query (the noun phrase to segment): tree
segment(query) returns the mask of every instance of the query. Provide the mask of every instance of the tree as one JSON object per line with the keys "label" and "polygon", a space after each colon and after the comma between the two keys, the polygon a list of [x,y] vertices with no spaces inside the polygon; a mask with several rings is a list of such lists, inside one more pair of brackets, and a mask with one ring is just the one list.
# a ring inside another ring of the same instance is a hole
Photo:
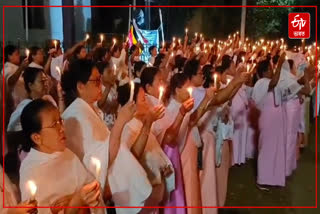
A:
{"label": "tree", "polygon": [[[294,8],[285,8],[263,7],[259,7],[248,10],[247,19],[248,17],[247,27],[249,36],[256,38],[263,36],[267,36],[273,38],[283,36],[283,30],[287,28],[287,21],[288,13],[293,11]],[[275,5],[273,6],[282,5],[293,5],[297,4],[296,0],[258,0],[255,5]]]}

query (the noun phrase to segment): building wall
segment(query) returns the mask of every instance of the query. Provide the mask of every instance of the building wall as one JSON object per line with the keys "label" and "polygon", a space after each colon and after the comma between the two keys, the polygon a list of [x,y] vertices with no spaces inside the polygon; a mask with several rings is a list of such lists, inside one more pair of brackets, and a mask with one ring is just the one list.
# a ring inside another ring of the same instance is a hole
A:
{"label": "building wall", "polygon": [[[53,39],[58,39],[63,41],[63,24],[62,7],[53,7],[55,8],[43,7],[44,15],[45,25],[44,29],[29,29],[29,41],[27,42],[28,46],[33,45],[43,45],[46,40]],[[24,8],[5,8],[4,19],[5,43],[12,43],[17,44],[18,42],[22,46],[26,45],[26,34],[24,26],[24,21],[23,12]],[[91,8],[75,8],[75,18],[76,40],[78,41],[84,38],[84,32],[91,32]],[[0,6],[11,5],[22,5],[22,0],[16,0],[4,1],[0,0]],[[56,5],[58,6],[62,4],[62,0],[53,0],[55,1],[44,0],[44,5]],[[91,0],[74,0],[74,5],[91,5]],[[1,26],[0,33],[0,40],[3,41],[3,29]],[[0,16],[2,20],[3,15],[2,10],[0,10]]]}

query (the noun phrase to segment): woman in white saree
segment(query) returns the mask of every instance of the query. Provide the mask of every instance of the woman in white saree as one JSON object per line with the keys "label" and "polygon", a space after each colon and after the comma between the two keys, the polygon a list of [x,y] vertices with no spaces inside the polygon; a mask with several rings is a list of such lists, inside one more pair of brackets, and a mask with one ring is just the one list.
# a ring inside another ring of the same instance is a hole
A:
{"label": "woman in white saree", "polygon": [[[87,60],[78,60],[69,65],[69,71],[62,76],[62,86],[66,94],[66,100],[69,105],[62,116],[65,121],[66,134],[67,138],[67,147],[71,149],[82,161],[88,170],[95,172],[95,170],[92,166],[91,161],[92,156],[99,159],[101,163],[101,170],[98,179],[105,191],[105,200],[109,200],[111,197],[117,207],[121,207],[135,206],[133,207],[143,206],[145,201],[149,196],[152,190],[151,185],[144,170],[126,146],[120,145],[120,137],[124,126],[128,121],[132,119],[135,109],[135,105],[131,101],[118,112],[118,117],[110,133],[101,116],[101,112],[97,107],[95,103],[100,99],[102,94],[101,87],[101,76],[96,66]],[[125,209],[121,208],[117,208],[117,213],[136,213],[140,211],[140,208]]]}
{"label": "woman in white saree", "polygon": [[[22,201],[28,200],[34,198],[37,200],[39,208],[39,213],[57,213],[63,210],[63,207],[78,206],[86,207],[104,206],[100,196],[100,185],[84,167],[76,155],[65,147],[66,138],[64,132],[63,122],[57,109],[49,102],[39,99],[33,101],[24,108],[21,117],[22,128],[27,140],[23,146],[23,150],[30,151],[28,155],[23,161],[20,168],[20,188]],[[77,208],[64,209],[64,213],[78,213],[81,211]],[[32,180],[36,186],[35,194],[33,194],[28,183]],[[104,209],[95,209],[95,213],[107,213]],[[61,209],[57,208],[50,207],[61,207]]]}

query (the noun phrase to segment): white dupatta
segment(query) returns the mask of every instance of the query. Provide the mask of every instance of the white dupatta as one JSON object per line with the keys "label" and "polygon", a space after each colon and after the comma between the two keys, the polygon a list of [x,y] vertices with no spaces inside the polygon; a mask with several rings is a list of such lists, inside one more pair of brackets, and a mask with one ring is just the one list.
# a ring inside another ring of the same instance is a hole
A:
{"label": "white dupatta", "polygon": [[[171,162],[162,149],[156,137],[150,132],[148,137],[146,146],[144,152],[140,161],[141,164],[144,168],[152,185],[162,184],[162,180],[161,169],[170,166],[173,171],[173,167]],[[123,130],[121,138],[121,143],[127,146],[130,150],[134,142],[136,141],[143,126],[142,122],[134,118],[126,124]],[[166,191],[169,193],[175,189],[174,180],[174,172],[169,177],[165,177],[166,185]]]}
{"label": "white dupatta", "polygon": [[[143,206],[145,201],[148,197],[152,190],[151,186],[143,169],[127,148],[123,146],[120,146],[117,156],[111,167],[108,162],[109,154],[109,142],[110,132],[102,119],[98,115],[85,101],[78,97],[65,111],[62,116],[65,121],[65,131],[67,138],[67,146],[76,153],[78,157],[82,160],[87,169],[94,173],[95,173],[95,169],[91,163],[91,158],[94,157],[100,160],[102,166],[98,180],[104,188],[107,176],[107,174],[111,190],[113,199],[115,206]],[[124,209],[117,209],[117,213],[136,213],[140,211],[140,208]]]}
{"label": "white dupatta", "polygon": [[[68,149],[66,149],[62,152],[57,152],[50,154],[41,152],[32,148],[26,158],[22,161],[20,169],[20,186],[22,201],[28,200],[31,198],[31,194],[27,184],[30,180],[35,182],[37,189],[35,196],[39,207],[44,206],[53,206],[52,204],[61,197],[73,194],[85,185],[93,181],[94,177],[87,171],[75,154]],[[51,213],[50,208],[42,208],[37,210],[40,214]],[[104,209],[94,209],[101,213],[106,213]],[[102,207],[104,205],[101,200]]]}

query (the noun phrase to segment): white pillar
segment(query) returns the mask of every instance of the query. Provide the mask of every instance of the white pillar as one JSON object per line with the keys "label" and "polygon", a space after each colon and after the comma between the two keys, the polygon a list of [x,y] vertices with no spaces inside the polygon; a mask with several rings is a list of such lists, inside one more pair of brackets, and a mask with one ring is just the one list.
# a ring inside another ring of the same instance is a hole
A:
{"label": "white pillar", "polygon": [[[244,42],[245,35],[245,31],[246,17],[246,7],[242,7],[241,20],[241,41]],[[246,6],[247,4],[247,0],[242,0],[242,6]]]}

